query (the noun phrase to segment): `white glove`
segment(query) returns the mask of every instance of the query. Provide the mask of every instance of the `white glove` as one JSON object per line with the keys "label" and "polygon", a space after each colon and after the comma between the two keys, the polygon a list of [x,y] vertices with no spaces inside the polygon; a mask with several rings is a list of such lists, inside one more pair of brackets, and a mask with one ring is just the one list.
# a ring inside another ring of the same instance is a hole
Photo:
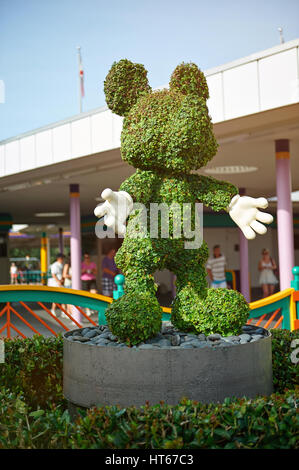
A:
{"label": "white glove", "polygon": [[95,216],[99,218],[104,217],[104,222],[107,227],[113,228],[114,232],[120,235],[124,236],[126,229],[125,224],[126,220],[133,208],[133,201],[131,197],[127,192],[123,191],[115,192],[108,188],[102,192],[101,196],[106,202],[102,204],[97,206],[94,211]]}
{"label": "white glove", "polygon": [[255,238],[257,233],[261,235],[267,233],[267,228],[261,223],[270,224],[273,220],[273,215],[259,211],[258,208],[264,209],[268,207],[268,201],[264,198],[252,198],[252,197],[236,195],[232,199],[227,209],[231,218],[239,227],[242,231],[245,237],[250,240]]}

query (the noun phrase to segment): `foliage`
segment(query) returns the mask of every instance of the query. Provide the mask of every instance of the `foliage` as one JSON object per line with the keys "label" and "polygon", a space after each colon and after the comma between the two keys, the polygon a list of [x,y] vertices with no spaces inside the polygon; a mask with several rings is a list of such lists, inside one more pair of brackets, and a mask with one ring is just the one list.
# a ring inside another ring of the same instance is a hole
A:
{"label": "foliage", "polygon": [[23,395],[3,388],[0,391],[0,449],[31,449],[42,448],[46,449],[57,448],[70,448],[70,433],[74,430],[74,426],[70,422],[70,416],[67,410],[64,410],[62,406],[57,407],[53,405],[44,409],[32,409],[25,400]]}
{"label": "foliage", "polygon": [[[295,349],[291,346],[293,341],[297,339],[298,342],[295,348],[299,347],[299,330],[292,331],[275,329],[271,330],[272,336],[272,355],[273,377],[274,390],[281,393],[287,389],[292,389],[299,384],[299,365],[294,364],[291,359],[291,354]],[[299,355],[297,352],[297,358]]]}
{"label": "foliage", "polygon": [[298,399],[295,394],[288,394],[285,398],[275,394],[268,398],[260,397],[253,401],[244,399],[234,400],[227,399],[223,404],[217,404],[205,405],[183,399],[178,406],[170,406],[163,404],[152,406],[145,406],[140,410],[131,407],[123,410],[113,407],[89,410],[86,416],[78,421],[81,432],[77,432],[72,439],[73,446],[84,448],[139,448],[143,449],[208,448],[223,448],[227,449],[248,448],[296,448],[296,431],[298,427],[298,417],[297,413]]}
{"label": "foliage", "polygon": [[108,325],[111,330],[121,341],[125,342],[129,345],[135,345],[145,340],[149,337],[154,336],[160,331],[162,322],[162,310],[156,298],[147,293],[142,294],[128,293],[118,300],[109,305],[106,311],[106,316]]}
{"label": "foliage", "polygon": [[124,116],[128,113],[131,107],[135,104],[139,97],[151,90],[148,84],[147,76],[147,72],[142,64],[135,64],[123,58],[119,63],[114,62],[104,82],[104,90],[107,103],[110,109],[117,114]]}
{"label": "foliage", "polygon": [[[206,102],[209,95],[207,83],[204,75],[194,63],[183,63],[177,66],[171,77],[169,90],[151,91],[148,85],[146,72],[142,65],[133,63],[125,59],[112,65],[104,84],[107,104],[112,111],[125,116],[121,138],[121,157],[138,170],[121,185],[120,190],[129,192],[135,202],[142,203],[149,209],[150,203],[176,204],[181,211],[179,216],[181,229],[184,221],[183,204],[190,203],[192,208],[189,221],[193,231],[195,226],[195,203],[200,202],[209,206],[214,210],[222,210],[227,208],[232,198],[238,192],[234,185],[190,172],[205,166],[217,152],[218,145],[215,138]],[[134,312],[139,309],[139,294],[146,292],[154,298],[155,292],[153,273],[157,270],[166,268],[176,273],[178,296],[175,303],[176,317],[181,326],[190,329],[190,324],[204,315],[203,307],[207,293],[207,282],[204,267],[207,260],[207,247],[205,242],[199,249],[185,250],[184,241],[190,241],[182,229],[180,237],[174,236],[174,213],[170,214],[170,224],[169,236],[162,237],[159,230],[157,238],[150,237],[148,233],[143,237],[137,238],[133,236],[140,212],[130,214],[125,240],[116,258],[116,263],[126,277],[126,291],[138,294],[129,301],[119,302],[117,307],[111,307],[112,311],[119,313],[123,319],[131,315],[120,308],[132,308]],[[227,319],[223,329],[235,331],[236,325],[226,326],[228,319],[235,320],[230,316],[218,314],[218,318]],[[110,326],[116,335],[117,320]],[[183,298],[188,298],[188,311],[182,302]],[[154,326],[147,332],[156,331]],[[228,311],[225,305],[223,312]],[[240,318],[244,316],[241,310]],[[215,301],[219,300],[216,294]]]}
{"label": "foliage", "polygon": [[13,390],[16,394],[21,393],[28,404],[33,407],[39,406],[44,407],[53,402],[59,403],[64,401],[62,390],[62,367],[63,345],[61,336],[48,338],[41,336],[34,336],[33,338],[9,340],[5,340],[5,363],[0,364],[0,384],[1,388],[7,388]]}
{"label": "foliage", "polygon": [[[294,390],[298,377],[298,366],[290,361],[291,341],[299,337],[299,331],[291,333],[283,330],[272,330],[273,338],[273,376],[275,392],[284,390],[283,394],[276,393],[268,397],[258,397],[254,399],[227,399],[221,404],[202,404],[184,399],[176,406],[169,406],[162,403],[154,406],[147,405],[141,408],[100,407],[81,411],[79,416],[75,421],[71,420],[61,393],[62,383],[62,338],[43,338],[37,337],[26,340],[16,339],[6,341],[6,362],[1,365],[0,410],[0,449],[14,448],[78,448],[82,449],[93,448],[130,449],[223,448],[227,449],[248,448],[298,448],[298,390]],[[31,379],[40,392],[35,394],[34,385],[30,386]],[[35,366],[26,368],[26,362]]]}
{"label": "foliage", "polygon": [[218,146],[213,133],[212,126],[205,99],[193,94],[187,96],[177,91],[159,90],[141,97],[125,118],[121,138],[121,154],[123,159],[135,167],[140,169],[154,171],[158,174],[165,174],[169,176],[176,174],[186,174],[207,164],[216,153]]}
{"label": "foliage", "polygon": [[[245,324],[249,316],[250,310],[248,305],[243,296],[237,291],[225,289],[208,289],[206,298],[203,301],[196,293],[184,288],[182,288],[176,298],[172,310],[172,322],[178,329],[193,330],[198,333],[203,333],[206,335],[218,333],[224,336],[235,335],[241,334],[243,325]],[[191,308],[194,302],[197,308],[192,310]],[[190,316],[190,309],[192,313]]]}
{"label": "foliage", "polygon": [[161,404],[153,406],[146,405],[140,408],[130,407],[123,409],[115,406],[95,408],[83,411],[74,423],[67,412],[60,407],[53,407],[48,410],[39,409],[31,412],[22,397],[4,390],[0,394],[0,448],[42,448],[46,449],[59,448],[100,449],[177,449],[181,448],[192,449],[215,449],[219,448],[230,449],[250,448],[285,449],[298,448],[298,441],[296,436],[298,429],[298,394],[290,392],[284,395],[275,394],[269,397],[259,397],[254,400],[239,399],[235,400],[226,399],[223,404],[212,404],[206,405],[184,399],[176,406]]}
{"label": "foliage", "polygon": [[190,94],[194,94],[205,99],[209,99],[209,92],[208,87],[204,73],[199,70],[196,64],[192,63],[184,63],[178,65],[172,74],[170,82],[170,89],[179,91],[186,95]]}

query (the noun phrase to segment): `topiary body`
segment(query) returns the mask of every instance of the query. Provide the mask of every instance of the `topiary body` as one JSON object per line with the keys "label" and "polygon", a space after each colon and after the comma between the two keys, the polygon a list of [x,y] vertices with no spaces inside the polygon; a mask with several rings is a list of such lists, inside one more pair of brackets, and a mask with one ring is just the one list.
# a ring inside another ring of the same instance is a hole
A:
{"label": "topiary body", "polygon": [[[195,223],[195,203],[200,202],[216,211],[227,209],[232,198],[239,192],[232,184],[191,172],[206,165],[216,154],[218,145],[214,136],[211,121],[206,103],[209,93],[205,77],[195,64],[182,64],[177,67],[171,77],[169,90],[150,91],[144,66],[123,60],[113,65],[105,80],[105,89],[107,104],[113,112],[124,116],[121,144],[121,158],[138,170],[121,185],[120,190],[130,194],[134,202],[142,203],[146,207],[148,218],[150,203],[176,204],[181,210],[184,203],[192,203],[191,226]],[[157,309],[153,307],[155,296],[154,271],[167,268],[177,275],[177,294],[172,307],[172,322],[181,329],[206,333],[237,334],[249,315],[249,306],[239,292],[217,289],[208,289],[205,266],[208,256],[208,250],[205,241],[199,248],[185,249],[186,236],[174,237],[175,211],[170,211],[169,236],[162,239],[160,230],[158,238],[152,238],[147,230],[141,237],[136,237],[136,225],[142,213],[138,210],[129,215],[126,234],[122,245],[116,256],[116,263],[126,277],[126,294],[116,302],[112,303],[107,312],[108,323],[113,332],[120,337],[120,328],[126,332],[122,339],[128,334],[130,339],[142,341],[155,334],[158,328],[156,317]],[[134,312],[136,324],[132,335],[126,327],[125,317],[132,327],[132,312]],[[146,332],[142,328],[143,319],[147,325]],[[153,328],[148,328],[150,320]],[[147,301],[143,302],[145,292]]]}

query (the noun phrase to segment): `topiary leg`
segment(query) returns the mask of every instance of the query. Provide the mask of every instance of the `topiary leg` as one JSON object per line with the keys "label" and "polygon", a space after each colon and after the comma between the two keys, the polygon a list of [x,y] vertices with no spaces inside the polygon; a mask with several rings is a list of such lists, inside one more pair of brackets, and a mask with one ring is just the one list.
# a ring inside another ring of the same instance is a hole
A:
{"label": "topiary leg", "polygon": [[205,266],[208,252],[205,242],[199,250],[185,250],[187,253],[180,253],[179,259],[183,258],[184,262],[180,266],[175,263],[170,264],[172,270],[177,276],[176,287],[177,285],[177,294],[173,303],[171,320],[174,325],[181,330],[207,334],[218,333],[225,336],[229,335],[240,334],[241,328],[246,322],[249,315],[249,307],[244,297],[237,291],[226,289],[217,289],[207,288],[206,271]]}
{"label": "topiary leg", "polygon": [[117,267],[121,270],[125,277],[125,292],[142,293],[148,292],[155,296],[156,292],[153,273],[160,267],[163,256],[159,252],[159,247],[157,248],[149,237],[141,239],[133,239],[126,236],[121,247],[116,254],[115,260]]}
{"label": "topiary leg", "polygon": [[224,336],[235,335],[239,335],[242,331],[242,326],[246,324],[250,312],[250,308],[243,295],[237,291],[231,289],[217,288],[211,288],[207,290],[207,295],[203,303],[203,307],[200,315],[194,316],[194,322],[195,328],[198,332],[202,332],[206,334],[218,333]]}
{"label": "topiary leg", "polygon": [[196,269],[192,270],[192,273],[189,273],[189,278],[187,272],[174,273],[177,275],[176,287],[177,285],[177,293],[173,302],[171,320],[174,325],[181,330],[186,331],[191,331],[196,330],[197,319],[204,314],[204,303],[207,293],[206,273],[204,267],[199,265]]}
{"label": "topiary leg", "polygon": [[170,256],[166,266],[177,276],[176,285],[177,291],[176,296],[172,305],[172,313],[171,320],[174,325],[178,328],[185,331],[191,331],[195,329],[194,322],[194,316],[198,316],[202,309],[202,301],[206,298],[208,285],[206,278],[207,274],[205,269],[205,265],[208,258],[208,249],[205,241],[200,248],[195,250],[189,250],[184,248],[184,242],[180,240],[176,240],[170,250]]}
{"label": "topiary leg", "polygon": [[120,299],[115,301],[107,308],[106,313],[107,322],[112,332],[120,339],[131,345],[137,344],[154,336],[161,328],[162,314],[162,310],[155,295],[155,288],[153,272],[160,268],[163,256],[159,254],[160,246],[155,246],[147,235],[142,238],[132,238],[126,235],[122,245],[115,258],[116,263],[125,276],[125,293]]}

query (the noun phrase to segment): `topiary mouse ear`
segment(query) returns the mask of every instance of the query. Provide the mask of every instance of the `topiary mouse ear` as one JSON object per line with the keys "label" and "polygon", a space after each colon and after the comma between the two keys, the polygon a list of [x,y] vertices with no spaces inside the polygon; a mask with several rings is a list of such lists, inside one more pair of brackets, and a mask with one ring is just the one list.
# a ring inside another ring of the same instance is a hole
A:
{"label": "topiary mouse ear", "polygon": [[136,102],[141,95],[151,92],[151,89],[148,83],[147,72],[143,65],[134,63],[126,59],[123,59],[118,62],[114,62],[104,81],[104,90],[108,107],[115,113],[121,116],[125,116]]}
{"label": "topiary mouse ear", "polygon": [[170,89],[179,91],[184,94],[195,94],[206,99],[210,98],[209,97],[209,92],[208,87],[204,73],[200,70],[196,64],[192,63],[184,63],[177,66],[171,76],[170,83]]}

